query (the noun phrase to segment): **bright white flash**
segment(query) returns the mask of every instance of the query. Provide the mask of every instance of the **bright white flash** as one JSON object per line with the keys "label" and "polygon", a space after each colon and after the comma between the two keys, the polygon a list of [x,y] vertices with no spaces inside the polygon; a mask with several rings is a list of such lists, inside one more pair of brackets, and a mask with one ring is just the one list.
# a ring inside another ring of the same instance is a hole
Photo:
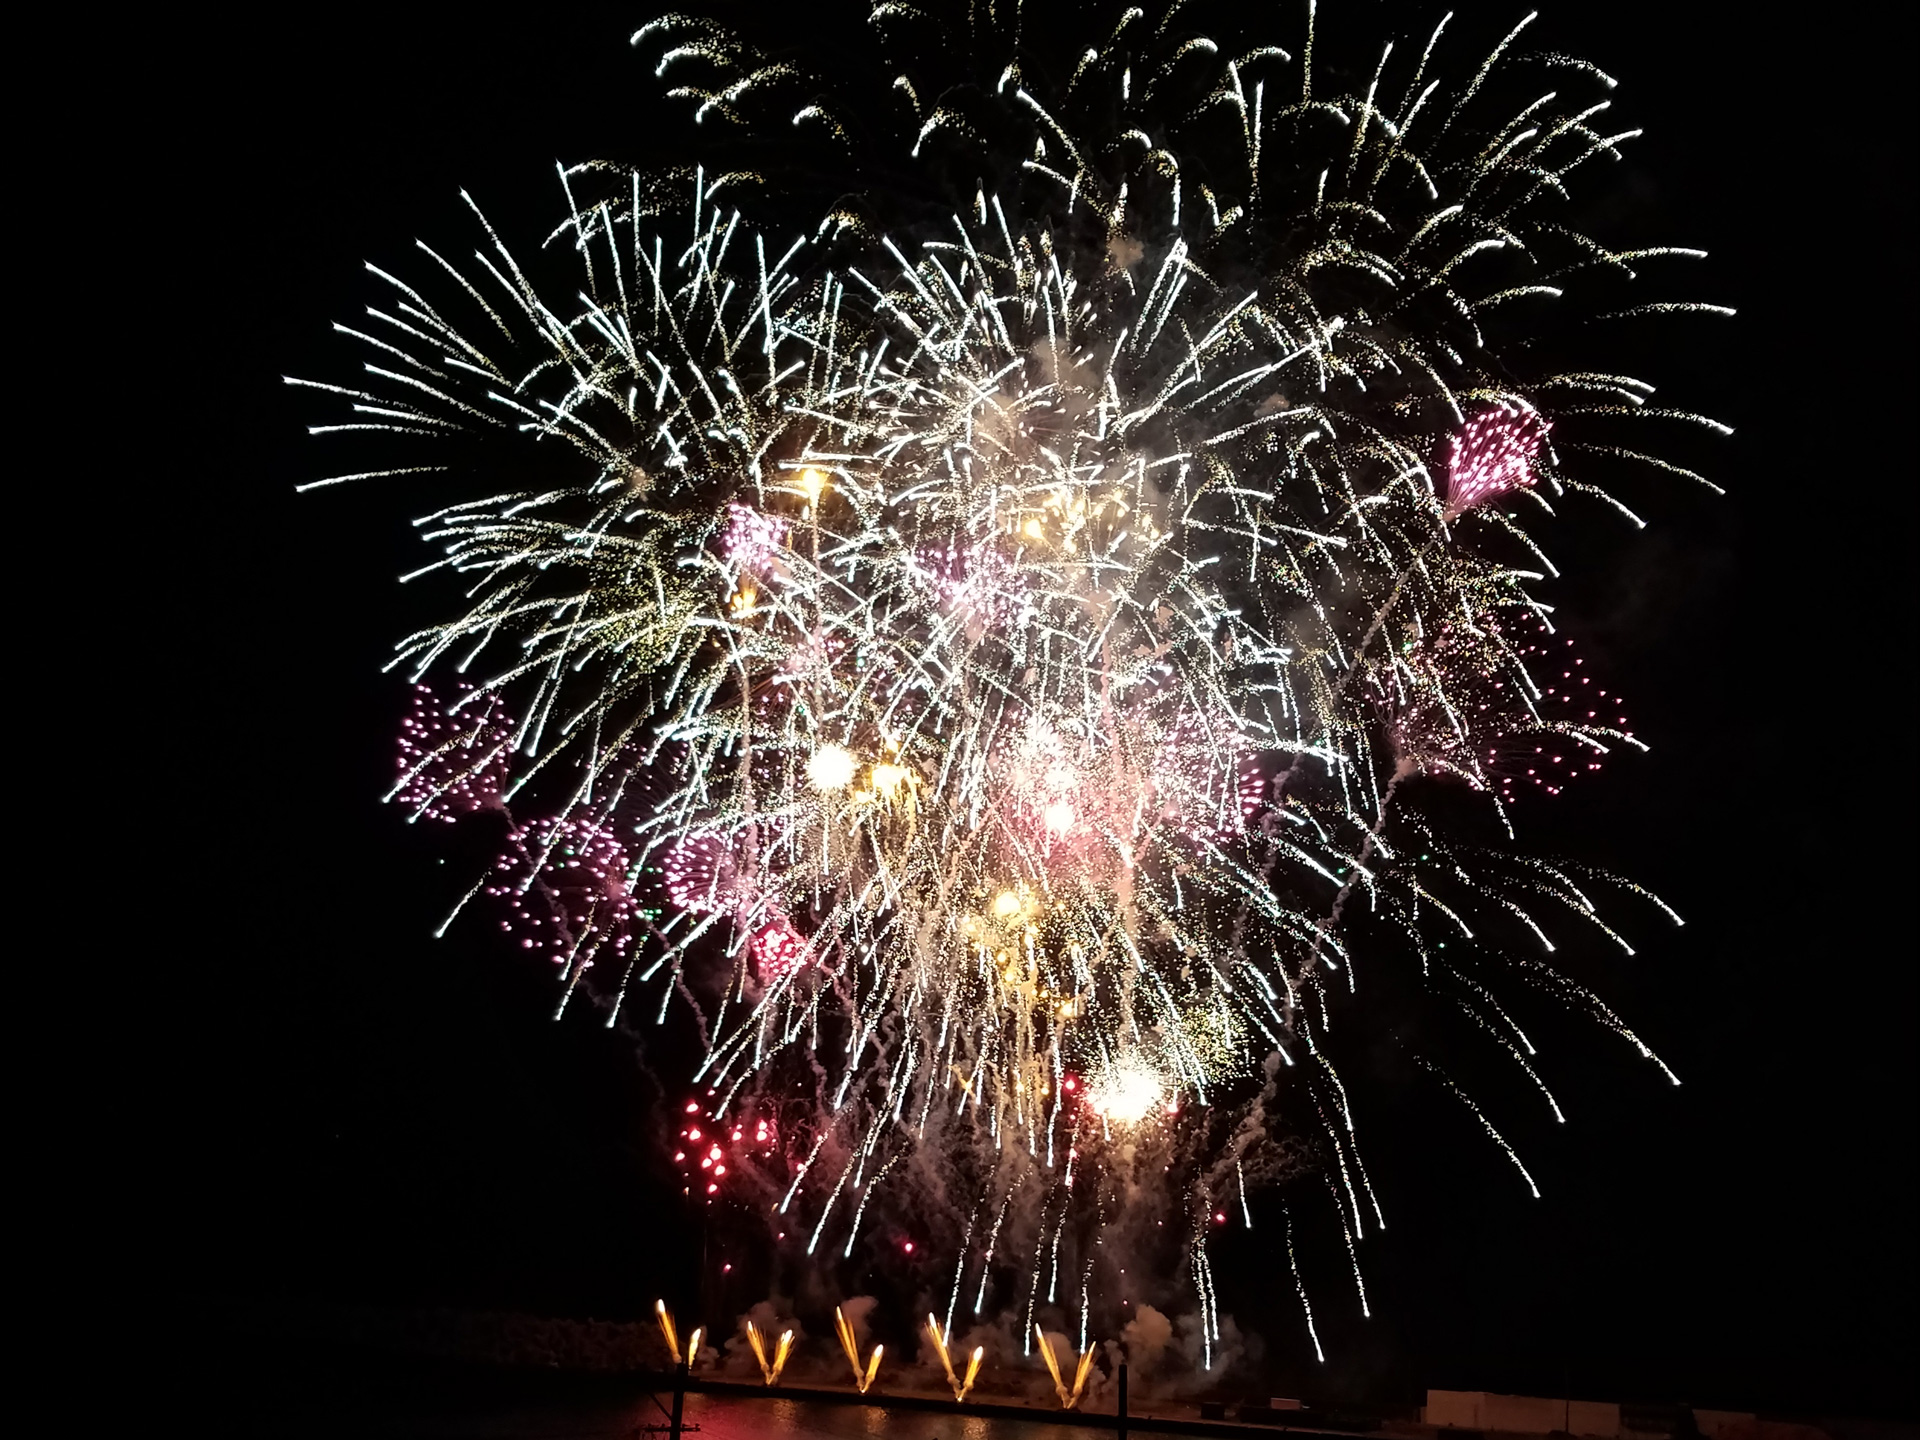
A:
{"label": "bright white flash", "polygon": [[857,770],[857,761],[849,751],[839,745],[827,744],[815,751],[807,765],[808,779],[815,789],[826,793],[843,789],[850,784]]}
{"label": "bright white flash", "polygon": [[1127,1054],[1117,1059],[1095,1078],[1090,1089],[1089,1102],[1094,1110],[1111,1122],[1126,1125],[1137,1123],[1162,1103],[1164,1092],[1160,1077],[1144,1059],[1136,1054]]}

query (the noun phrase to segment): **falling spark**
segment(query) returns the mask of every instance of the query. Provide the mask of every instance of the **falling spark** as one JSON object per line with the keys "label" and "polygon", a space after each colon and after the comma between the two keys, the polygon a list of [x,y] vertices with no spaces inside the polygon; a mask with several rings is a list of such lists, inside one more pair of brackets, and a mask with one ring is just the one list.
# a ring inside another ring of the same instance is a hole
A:
{"label": "falling spark", "polygon": [[1325,1355],[1320,1343],[1314,1322],[1311,1303],[1301,1276],[1294,1244],[1291,1211],[1283,1209],[1287,1251],[1290,1267],[1302,1305],[1309,1337],[1314,1347],[1316,1359],[1324,1364]]}

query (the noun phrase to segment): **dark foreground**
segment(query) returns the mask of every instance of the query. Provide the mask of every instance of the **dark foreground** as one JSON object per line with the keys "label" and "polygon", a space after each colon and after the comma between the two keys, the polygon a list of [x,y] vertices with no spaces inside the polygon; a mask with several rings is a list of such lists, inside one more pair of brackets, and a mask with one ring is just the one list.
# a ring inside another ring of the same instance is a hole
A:
{"label": "dark foreground", "polygon": [[[554,1368],[503,1367],[453,1358],[385,1353],[257,1330],[179,1346],[180,1335],[163,1338],[153,1357],[161,1365],[157,1392],[171,1392],[172,1404],[145,1413],[195,1417],[185,1433],[287,1437],[418,1437],[422,1440],[631,1440],[667,1433],[673,1401],[672,1376],[585,1374]],[[874,1435],[916,1440],[1086,1440],[1119,1433],[1110,1396],[1101,1413],[1064,1415],[1056,1408],[1003,1395],[977,1394],[962,1408],[944,1393],[896,1390],[862,1399],[849,1388],[764,1388],[700,1376],[683,1396],[684,1433],[700,1440],[846,1440]],[[1239,1423],[1243,1408],[1210,1406],[1204,1420],[1199,1403],[1135,1397],[1128,1434],[1246,1437],[1292,1432],[1353,1428],[1338,1418],[1274,1411],[1265,1423]]]}
{"label": "dark foreground", "polygon": [[[242,1342],[223,1354],[205,1354],[169,1366],[161,1386],[180,1394],[171,1414],[195,1417],[180,1434],[290,1437],[404,1437],[434,1440],[634,1440],[668,1433],[673,1399],[670,1379],[518,1370],[430,1359],[316,1348],[267,1354]],[[898,1393],[863,1399],[849,1391],[765,1389],[707,1381],[711,1389],[687,1391],[682,1402],[683,1434],[703,1440],[845,1440],[881,1436],[903,1440],[1086,1440],[1119,1434],[1119,1418],[1109,1412],[1070,1416],[997,1395],[961,1407],[934,1393]],[[1484,1432],[1437,1429],[1414,1422],[1227,1407],[1227,1419],[1203,1418],[1198,1403],[1148,1400],[1128,1418],[1127,1434],[1233,1437],[1367,1433],[1379,1440],[1494,1440]],[[1738,1440],[1920,1440],[1920,1428],[1899,1422],[1825,1422],[1820,1426],[1767,1421]],[[1698,1440],[1696,1433],[1665,1440]]]}
{"label": "dark foreground", "polygon": [[[646,1378],[505,1372],[486,1367],[358,1354],[308,1354],[236,1374],[216,1358],[199,1379],[220,1378],[213,1388],[225,1413],[206,1416],[207,1432],[285,1436],[419,1437],[428,1440],[621,1440],[668,1433],[673,1398],[670,1381],[650,1382]],[[1070,1415],[1000,1396],[979,1396],[963,1407],[942,1396],[914,1393],[858,1398],[850,1392],[728,1387],[686,1392],[681,1403],[684,1434],[704,1440],[844,1440],[875,1435],[914,1440],[1088,1440],[1120,1432],[1117,1415]],[[1236,1437],[1281,1433],[1275,1425],[1202,1420],[1196,1403],[1150,1402],[1127,1420],[1129,1435],[1195,1434]],[[1311,1428],[1305,1417],[1294,1415],[1293,1433]]]}
{"label": "dark foreground", "polygon": [[[778,1397],[690,1394],[684,1405],[685,1434],[703,1440],[848,1440],[871,1436],[899,1437],[903,1440],[1088,1440],[1117,1433],[1113,1416],[1099,1417],[1105,1424],[1070,1425],[1039,1417],[1027,1418],[950,1407],[945,1413],[895,1405],[863,1405]],[[481,1413],[413,1416],[395,1428],[355,1429],[359,1434],[398,1434],[452,1440],[521,1440],[525,1437],[623,1437],[667,1433],[665,1408],[644,1398],[563,1404],[530,1402]],[[1254,1434],[1238,1425],[1207,1427],[1221,1434]],[[1130,1433],[1151,1434],[1135,1425]]]}

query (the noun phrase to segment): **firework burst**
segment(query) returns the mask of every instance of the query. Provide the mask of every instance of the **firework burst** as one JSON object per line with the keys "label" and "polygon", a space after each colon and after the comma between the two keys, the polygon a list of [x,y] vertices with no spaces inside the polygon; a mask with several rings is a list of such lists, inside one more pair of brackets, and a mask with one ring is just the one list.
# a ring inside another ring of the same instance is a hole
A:
{"label": "firework burst", "polygon": [[[535,263],[480,218],[482,248],[462,265],[423,245],[417,279],[385,273],[363,380],[324,386],[386,450],[339,480],[435,469],[445,433],[479,436],[495,472],[526,455],[527,484],[446,507],[420,523],[469,605],[400,645],[398,666],[484,676],[459,702],[472,730],[409,721],[400,795],[426,814],[500,803],[495,759],[511,749],[518,824],[492,884],[511,934],[560,969],[564,997],[665,1018],[679,995],[705,1038],[681,1163],[734,1139],[801,1093],[805,1114],[757,1135],[727,1175],[825,1258],[905,1209],[954,1259],[950,1304],[1077,1312],[1082,1338],[1117,1312],[1103,1234],[1160,1235],[1199,1298],[1209,1364],[1220,1330],[1205,1237],[1249,1188],[1308,1169],[1329,1178],[1350,1244],[1381,1216],[1324,1037],[1335,1001],[1363,1005],[1362,960],[1449,979],[1537,1082],[1484,982],[1508,972],[1642,1044],[1591,994],[1518,952],[1561,922],[1599,927],[1592,874],[1452,840],[1420,788],[1455,783],[1501,804],[1527,744],[1592,758],[1629,739],[1617,708],[1567,704],[1573,674],[1541,671],[1551,612],[1530,589],[1555,505],[1598,490],[1581,456],[1678,469],[1625,442],[1635,427],[1713,422],[1652,406],[1636,378],[1532,366],[1526,337],[1674,251],[1615,252],[1563,228],[1559,197],[1627,137],[1603,128],[1612,81],[1574,60],[1517,53],[1515,32],[1448,82],[1445,35],[1378,57],[1358,89],[1330,91],[1314,70],[1312,25],[1285,45],[1215,43],[1189,11],[1115,10],[1065,48],[1006,13],[879,7],[870,19],[882,64],[840,83],[767,58],[711,21],[672,16],[642,28],[633,44],[704,125],[730,127],[733,167],[563,168],[566,216]],[[1403,938],[1363,956],[1343,912],[1355,894]]]}
{"label": "firework burst", "polygon": [[[398,749],[399,780],[387,798],[398,801],[416,816],[450,823],[480,810],[501,807],[501,793],[507,784],[513,725],[494,695],[464,707],[457,703],[451,714],[428,684],[415,684],[410,712],[402,723]],[[461,703],[475,699],[472,685],[460,685]]]}

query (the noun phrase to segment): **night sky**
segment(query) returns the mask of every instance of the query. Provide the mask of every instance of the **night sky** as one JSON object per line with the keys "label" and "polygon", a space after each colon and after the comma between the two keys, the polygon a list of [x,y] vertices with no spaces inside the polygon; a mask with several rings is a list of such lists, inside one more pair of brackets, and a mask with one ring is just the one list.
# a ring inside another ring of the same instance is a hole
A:
{"label": "night sky", "polygon": [[[1521,818],[1531,844],[1626,870],[1688,917],[1683,931],[1640,922],[1638,957],[1613,963],[1603,992],[1686,1081],[1675,1091],[1621,1043],[1567,1024],[1545,1060],[1571,1123],[1512,1127],[1546,1198],[1535,1201],[1465,1116],[1428,1098],[1376,1095],[1360,1115],[1391,1229],[1364,1248],[1376,1318],[1355,1316],[1329,1230],[1312,1265],[1328,1365],[1315,1367],[1271,1226],[1221,1243],[1222,1307],[1264,1337],[1273,1392],[1402,1399],[1429,1385],[1780,1410],[1913,1414],[1915,1114],[1912,787],[1912,124],[1900,37],[1816,8],[1778,25],[1715,23],[1737,6],[1550,5],[1538,42],[1589,57],[1622,81],[1615,113],[1649,131],[1609,173],[1602,237],[1704,246],[1685,296],[1738,306],[1739,319],[1658,328],[1641,367],[1668,402],[1723,418],[1737,434],[1696,452],[1728,499],[1673,482],[1640,535],[1621,527],[1579,552],[1591,569],[1553,592],[1652,749]],[[133,178],[165,318],[145,355],[155,415],[122,509],[142,544],[136,605],[166,639],[143,661],[163,840],[134,886],[157,939],[138,961],[146,1059],[128,1097],[158,1296],[510,1308],[565,1315],[639,1316],[680,1263],[649,1118],[662,1090],[624,1041],[582,1014],[552,1025],[549,979],[472,925],[439,943],[428,932],[488,858],[491,834],[420,834],[382,804],[405,687],[378,670],[394,638],[453,597],[393,581],[427,559],[408,522],[423,506],[403,481],[294,496],[330,459],[303,431],[321,412],[278,377],[347,378],[359,357],[328,332],[374,297],[360,262],[404,265],[414,236],[468,248],[461,185],[519,236],[544,234],[559,204],[554,159],[640,160],[676,124],[626,43],[640,6],[527,7],[510,24],[354,3],[235,22],[183,18],[153,39]],[[1382,6],[1327,3],[1323,12],[1389,20]]]}

